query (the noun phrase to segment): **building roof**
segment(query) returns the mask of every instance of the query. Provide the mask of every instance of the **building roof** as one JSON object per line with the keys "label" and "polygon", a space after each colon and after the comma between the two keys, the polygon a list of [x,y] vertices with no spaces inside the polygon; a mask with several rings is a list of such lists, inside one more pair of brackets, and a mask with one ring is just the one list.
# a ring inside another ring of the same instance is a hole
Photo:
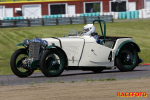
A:
{"label": "building roof", "polygon": [[37,2],[35,3],[40,2],[55,2],[68,1],[83,1],[81,0],[0,0],[0,4],[4,4],[13,3],[32,3]]}

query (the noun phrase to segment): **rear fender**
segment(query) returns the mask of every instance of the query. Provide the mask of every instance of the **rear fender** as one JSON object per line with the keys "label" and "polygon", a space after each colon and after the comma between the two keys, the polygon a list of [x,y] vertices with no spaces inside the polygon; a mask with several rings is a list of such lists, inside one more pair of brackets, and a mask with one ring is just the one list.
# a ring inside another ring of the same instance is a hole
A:
{"label": "rear fender", "polygon": [[132,41],[126,41],[122,43],[121,43],[118,48],[115,55],[116,57],[118,55],[121,48],[125,45],[129,44],[134,46],[137,52],[140,52],[141,51],[138,45]]}
{"label": "rear fender", "polygon": [[65,55],[66,60],[65,64],[66,62],[66,67],[68,67],[68,58],[66,54],[63,49],[55,45],[49,45],[51,46],[47,46],[46,49],[48,50],[54,48],[58,49],[59,50]]}

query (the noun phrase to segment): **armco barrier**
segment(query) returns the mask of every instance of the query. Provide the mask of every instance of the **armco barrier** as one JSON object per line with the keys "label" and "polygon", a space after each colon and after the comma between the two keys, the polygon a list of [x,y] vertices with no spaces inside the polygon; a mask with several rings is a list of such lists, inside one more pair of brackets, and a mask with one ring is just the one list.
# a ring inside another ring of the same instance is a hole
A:
{"label": "armco barrier", "polygon": [[17,27],[27,27],[29,23],[29,20],[20,20],[22,21],[17,20],[15,21],[14,22],[14,26]]}
{"label": "armco barrier", "polygon": [[[19,21],[24,19],[25,20],[29,19],[29,26],[35,26],[34,24],[40,25],[37,23],[44,23],[41,25],[62,25],[63,23],[66,24],[70,24],[70,23],[74,24],[78,24],[85,23],[85,22],[83,18],[84,17],[88,17],[85,20],[89,23],[90,21],[96,17],[96,19],[101,16],[105,16],[112,15],[113,17],[113,19],[129,19],[146,18],[150,18],[150,9],[142,9],[140,10],[133,11],[119,12],[102,12],[86,13],[76,14],[72,15],[66,14],[48,15],[38,16],[28,16],[12,17],[0,17],[0,20],[7,20],[7,21],[4,25],[8,26],[8,23],[12,23],[14,20],[18,22],[16,23],[20,23]],[[39,22],[41,21],[37,22],[38,21],[34,22],[34,21],[35,20],[40,19],[42,18],[44,22]],[[58,18],[59,19],[57,23],[55,22],[57,21],[56,18]],[[63,18],[62,20],[59,18]],[[34,20],[32,20],[30,19],[34,19]],[[4,24],[0,25],[3,26],[3,25]],[[16,25],[19,26],[19,25],[20,24]],[[71,20],[70,18],[71,16]],[[10,26],[12,26],[11,24]],[[22,26],[24,26],[23,24]]]}
{"label": "armco barrier", "polygon": [[68,24],[72,24],[72,22],[70,22],[71,20],[69,17],[67,18],[58,18],[57,21],[56,25],[63,25],[66,24],[64,25]]}
{"label": "armco barrier", "polygon": [[54,18],[45,18],[40,20],[42,20],[42,26],[46,26],[57,25],[58,20],[57,22],[56,20],[58,19]]}
{"label": "armco barrier", "polygon": [[64,18],[66,17],[60,18],[43,18],[31,19],[27,19],[11,20],[0,20],[0,28],[7,27],[25,27],[29,26],[27,27],[32,26],[44,26],[59,25],[74,24],[81,24],[92,23],[93,21],[93,20],[97,19],[101,19],[105,21],[106,22],[113,22],[113,16],[111,15],[105,15],[101,16],[90,16],[84,17],[86,16],[80,17],[70,17]]}
{"label": "armco barrier", "polygon": [[72,17],[71,20],[72,20],[72,24],[84,24],[85,23],[85,19],[84,18],[86,17]]}
{"label": "armco barrier", "polygon": [[28,22],[29,20],[29,25],[32,26],[42,26],[41,22],[42,24],[42,20],[40,19],[29,19]]}

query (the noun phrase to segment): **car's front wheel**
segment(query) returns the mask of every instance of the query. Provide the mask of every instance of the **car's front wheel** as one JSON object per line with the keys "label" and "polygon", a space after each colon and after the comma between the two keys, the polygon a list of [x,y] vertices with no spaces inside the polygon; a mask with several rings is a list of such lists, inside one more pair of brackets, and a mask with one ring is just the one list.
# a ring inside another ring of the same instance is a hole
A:
{"label": "car's front wheel", "polygon": [[19,49],[15,51],[12,56],[10,61],[10,65],[13,72],[16,76],[21,77],[26,77],[30,76],[33,72],[34,71],[29,68],[31,67],[27,65],[29,64],[23,64],[22,61],[26,59],[24,58],[28,58],[28,55],[26,49]]}
{"label": "car's front wheel", "polygon": [[56,49],[49,49],[51,50],[46,50],[42,56],[40,62],[40,68],[43,74],[48,77],[54,77],[58,76],[63,72],[65,65],[65,59],[64,54],[60,51]]}
{"label": "car's front wheel", "polygon": [[136,66],[138,62],[138,55],[136,50],[135,49],[132,45],[128,45],[128,44],[124,46],[123,46],[120,51],[118,55],[117,57],[116,55],[116,62],[117,68],[121,71],[132,71]]}

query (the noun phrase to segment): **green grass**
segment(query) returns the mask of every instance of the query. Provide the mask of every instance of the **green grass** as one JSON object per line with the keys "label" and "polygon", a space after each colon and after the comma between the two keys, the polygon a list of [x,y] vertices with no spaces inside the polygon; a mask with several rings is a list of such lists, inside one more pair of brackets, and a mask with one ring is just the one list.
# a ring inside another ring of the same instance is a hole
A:
{"label": "green grass", "polygon": [[[16,44],[21,43],[25,39],[32,39],[36,37],[34,36],[42,38],[45,37],[63,37],[64,35],[67,36],[67,33],[68,35],[70,29],[76,29],[77,31],[81,31],[84,25],[85,24],[80,24],[78,25],[66,25],[52,26],[48,26],[30,27],[12,28],[0,28],[0,75],[13,74],[10,68],[10,58],[14,51],[23,47],[17,47]],[[141,50],[141,51],[139,54],[140,58],[141,58],[145,61],[142,63],[150,63],[150,30],[149,25],[150,27],[150,21],[137,21],[135,22],[131,22],[113,23],[107,23],[106,26],[106,35],[109,36],[126,36],[133,37],[133,39],[139,46]],[[97,32],[100,34],[99,24],[95,24],[96,30],[96,31]]]}
{"label": "green grass", "polygon": [[112,78],[100,79],[96,79],[86,78],[85,81],[116,81],[118,79]]}

